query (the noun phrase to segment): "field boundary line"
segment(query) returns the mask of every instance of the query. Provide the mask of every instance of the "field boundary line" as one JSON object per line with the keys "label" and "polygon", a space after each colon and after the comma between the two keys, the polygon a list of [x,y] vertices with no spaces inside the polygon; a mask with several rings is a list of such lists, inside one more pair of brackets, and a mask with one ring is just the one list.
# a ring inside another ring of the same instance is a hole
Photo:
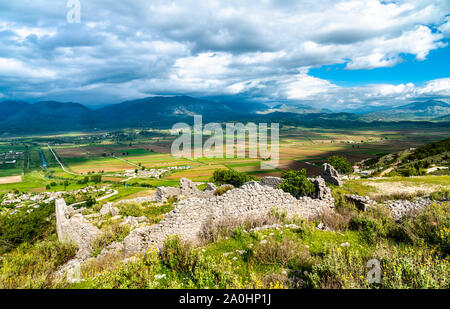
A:
{"label": "field boundary line", "polygon": [[129,161],[118,157],[114,155],[111,157],[113,157],[126,163],[132,165],[136,167],[140,168],[143,166],[139,166],[138,164],[133,163]]}
{"label": "field boundary line", "polygon": [[55,159],[59,164],[63,170],[65,172],[72,175],[77,176],[81,176],[81,174],[75,173],[67,170],[66,168],[59,159],[54,151],[48,143],[47,145],[49,149],[52,153],[55,158]]}

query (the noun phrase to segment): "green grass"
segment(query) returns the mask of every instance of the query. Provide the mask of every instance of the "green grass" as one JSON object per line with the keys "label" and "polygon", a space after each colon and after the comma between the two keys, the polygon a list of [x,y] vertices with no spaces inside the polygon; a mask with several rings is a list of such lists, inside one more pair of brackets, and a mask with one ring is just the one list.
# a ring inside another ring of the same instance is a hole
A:
{"label": "green grass", "polygon": [[134,178],[126,182],[128,185],[137,186],[137,187],[142,186],[147,186],[156,188],[162,186],[167,186],[178,187],[180,182],[179,180],[175,179],[152,179],[138,178]]}
{"label": "green grass", "polygon": [[8,192],[12,190],[16,189],[20,191],[27,191],[41,188],[45,189],[45,186],[51,182],[45,178],[45,173],[41,171],[34,171],[30,173],[26,173],[24,177],[24,181],[20,183],[8,184],[0,184],[0,192]]}
{"label": "green grass", "polygon": [[373,180],[371,181],[380,182],[390,182],[394,183],[398,182],[406,184],[421,185],[419,184],[441,185],[450,185],[450,175],[435,176],[431,175],[430,175],[425,176],[405,177],[391,177],[384,179]]}
{"label": "green grass", "polygon": [[367,179],[363,179],[361,180],[350,180],[345,182],[342,187],[338,187],[331,185],[329,186],[332,188],[332,192],[339,192],[343,194],[349,194],[368,195],[371,193],[375,193],[376,191],[377,190],[373,187],[362,183],[367,181]]}
{"label": "green grass", "polygon": [[109,198],[102,201],[103,202],[112,202],[124,199],[128,197],[129,196],[142,191],[148,190],[148,188],[138,187],[128,187],[116,185],[112,187],[117,190],[118,192],[119,193]]}
{"label": "green grass", "polygon": [[15,176],[21,175],[23,170],[22,166],[23,162],[22,159],[21,161],[19,161],[14,164],[1,164],[0,167],[0,177]]}

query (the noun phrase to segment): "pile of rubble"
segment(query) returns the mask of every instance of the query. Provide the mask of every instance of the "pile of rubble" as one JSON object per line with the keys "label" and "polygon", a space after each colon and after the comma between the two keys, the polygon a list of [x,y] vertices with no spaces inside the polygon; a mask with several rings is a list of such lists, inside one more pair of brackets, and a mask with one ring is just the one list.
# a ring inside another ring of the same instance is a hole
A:
{"label": "pile of rubble", "polygon": [[372,200],[367,196],[353,195],[346,194],[344,196],[347,202],[353,203],[359,210],[364,211],[368,210],[370,207],[374,207],[376,204],[376,202]]}
{"label": "pile of rubble", "polygon": [[402,218],[402,217],[424,209],[429,206],[432,202],[432,200],[428,198],[420,197],[421,198],[416,198],[412,201],[408,200],[402,200],[386,201],[385,203],[390,207],[393,218],[397,220]]}
{"label": "pile of rubble", "polygon": [[[405,216],[424,209],[430,205],[433,201],[426,197],[420,197],[413,200],[388,200],[383,203],[388,206],[391,211],[392,219],[398,220]],[[350,195],[344,195],[345,199],[349,202],[353,203],[358,209],[362,211],[366,211],[376,206],[377,205],[376,201],[372,200],[368,196]]]}

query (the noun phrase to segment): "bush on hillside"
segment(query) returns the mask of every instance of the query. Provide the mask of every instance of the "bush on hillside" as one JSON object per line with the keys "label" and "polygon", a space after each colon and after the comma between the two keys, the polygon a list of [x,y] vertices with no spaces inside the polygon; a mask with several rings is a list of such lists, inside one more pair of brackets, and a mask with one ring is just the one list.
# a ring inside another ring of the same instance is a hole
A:
{"label": "bush on hillside", "polygon": [[306,174],[306,169],[302,169],[297,171],[292,170],[284,171],[281,176],[284,180],[283,183],[278,186],[278,188],[284,191],[289,193],[295,197],[298,198],[302,196],[308,196],[312,195],[315,191],[315,187],[313,183],[307,179]]}
{"label": "bush on hillside", "polygon": [[119,211],[119,215],[123,216],[124,217],[130,217],[128,216],[135,217],[139,217],[144,216],[144,208],[139,203],[133,202],[129,202],[127,203],[121,203],[118,205]]}
{"label": "bush on hillside", "polygon": [[413,153],[406,158],[407,160],[412,161],[417,160],[421,160],[428,157],[444,153],[450,151],[450,139],[445,139],[445,140],[428,144],[420,147],[416,149]]}
{"label": "bush on hillside", "polygon": [[339,172],[343,174],[349,174],[353,172],[354,170],[351,163],[346,159],[344,157],[336,156],[332,156],[327,159],[327,163],[331,165]]}
{"label": "bush on hillside", "polygon": [[246,182],[254,180],[255,178],[251,176],[244,173],[239,172],[232,170],[220,169],[216,169],[213,174],[211,178],[211,182],[215,182],[214,183],[219,185],[228,184],[235,186],[233,187],[238,187],[242,186]]}
{"label": "bush on hillside", "polygon": [[222,186],[218,188],[214,191],[214,195],[217,196],[223,195],[224,194],[228,191],[233,189],[234,187],[230,185],[224,185],[226,186]]}
{"label": "bush on hillside", "polygon": [[450,255],[450,207],[449,203],[434,203],[417,214],[403,217],[399,223],[393,226],[389,231],[388,236],[394,240],[419,245],[425,243],[432,247],[437,246],[444,257]]}
{"label": "bush on hillside", "polygon": [[417,169],[413,166],[408,167],[410,168],[404,169],[398,169],[397,172],[401,175],[406,177],[417,176],[421,176],[426,174],[426,170],[422,169]]}
{"label": "bush on hillside", "polygon": [[22,244],[14,250],[2,256],[0,260],[0,289],[35,289],[52,288],[52,276],[59,266],[63,265],[75,256],[77,249],[75,245],[66,243],[61,243],[56,239],[56,235],[52,235],[49,239],[44,240],[32,245],[27,242]]}
{"label": "bush on hillside", "polygon": [[164,244],[163,248],[160,253],[160,257],[163,263],[168,267],[174,271],[186,274],[190,274],[195,270],[197,261],[197,257],[189,245],[184,243],[180,240],[178,236],[174,236],[176,237],[169,238]]}
{"label": "bush on hillside", "polygon": [[102,180],[102,176],[100,175],[92,175],[90,178],[91,182],[98,183],[100,183]]}
{"label": "bush on hillside", "polygon": [[101,235],[100,235],[94,240],[92,244],[93,250],[93,256],[95,257],[100,254],[102,249],[114,242],[120,242],[130,233],[130,228],[126,225],[120,225],[119,223],[115,223],[115,224],[108,226],[103,230]]}
{"label": "bush on hillside", "polygon": [[33,243],[38,240],[46,237],[52,233],[55,229],[55,224],[48,219],[53,215],[55,210],[54,203],[49,204],[44,204],[34,210],[30,213],[23,211],[13,214],[0,215],[0,252],[8,251],[25,242]]}

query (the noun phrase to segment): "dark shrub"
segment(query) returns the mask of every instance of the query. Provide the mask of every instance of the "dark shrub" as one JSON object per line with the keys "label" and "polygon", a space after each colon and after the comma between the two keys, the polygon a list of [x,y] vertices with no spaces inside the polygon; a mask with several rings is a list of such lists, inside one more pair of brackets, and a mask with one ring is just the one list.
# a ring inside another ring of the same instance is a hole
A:
{"label": "dark shrub", "polygon": [[284,179],[283,183],[278,186],[278,188],[284,191],[289,193],[295,197],[298,198],[302,196],[306,196],[311,195],[315,192],[315,187],[313,183],[306,178],[306,169],[302,169],[297,171],[291,170],[286,171],[282,173],[282,178]]}
{"label": "dark shrub", "polygon": [[92,197],[88,197],[85,202],[85,206],[89,208],[90,207],[91,207],[96,204],[96,200]]}
{"label": "dark shrub", "polygon": [[100,175],[92,175],[90,178],[91,181],[95,183],[100,183],[102,179],[102,176]]}
{"label": "dark shrub", "polygon": [[225,185],[221,187],[216,189],[214,192],[215,197],[216,196],[219,196],[224,194],[228,191],[233,189],[234,187],[230,185]]}
{"label": "dark shrub", "polygon": [[380,236],[384,236],[384,229],[383,225],[381,221],[364,215],[360,215],[351,219],[349,223],[349,229],[359,231],[365,237],[368,242],[373,242]]}
{"label": "dark shrub", "polygon": [[254,177],[251,176],[244,173],[239,172],[232,170],[220,169],[216,169],[218,170],[215,170],[212,177],[211,178],[211,182],[213,182],[219,185],[227,184],[231,184],[235,187],[239,187],[243,185],[245,183],[249,181],[254,180]]}
{"label": "dark shrub", "polygon": [[339,172],[345,174],[349,174],[353,172],[354,171],[352,166],[350,162],[346,159],[344,157],[336,156],[332,156],[327,159],[327,163],[331,165]]}

